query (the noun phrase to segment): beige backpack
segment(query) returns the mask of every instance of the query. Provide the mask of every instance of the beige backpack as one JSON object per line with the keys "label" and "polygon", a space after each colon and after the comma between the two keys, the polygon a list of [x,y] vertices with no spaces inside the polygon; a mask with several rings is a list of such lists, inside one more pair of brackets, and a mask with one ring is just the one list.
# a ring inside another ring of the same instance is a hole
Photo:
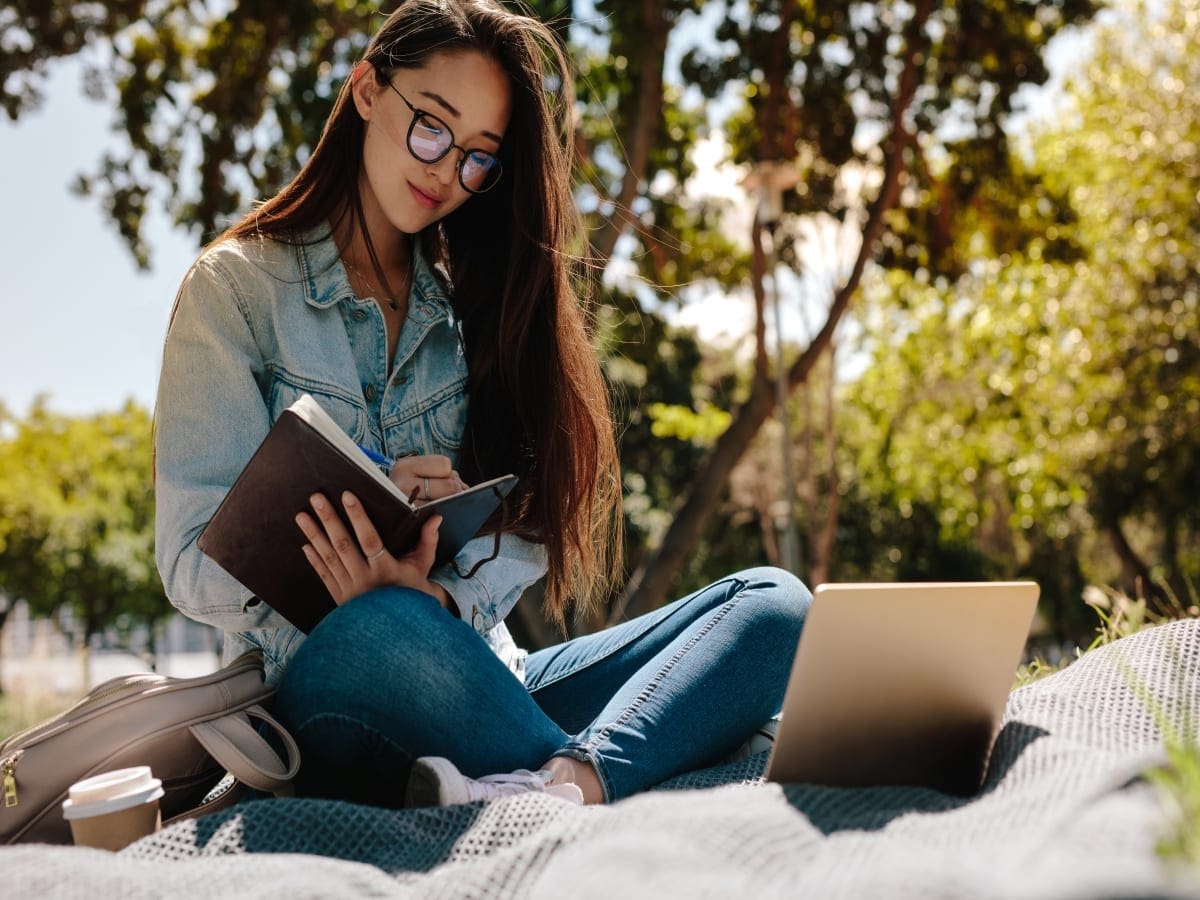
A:
{"label": "beige backpack", "polygon": [[[261,653],[253,650],[212,674],[184,679],[149,673],[118,677],[99,685],[64,712],[0,742],[0,845],[21,842],[72,843],[71,831],[61,812],[71,784],[99,773],[134,766],[148,765],[166,791],[160,802],[163,823],[220,809],[237,802],[244,786],[281,795],[288,794],[300,762],[294,738],[265,711],[275,690],[265,685]],[[251,722],[257,719],[274,731],[288,758],[284,761]]]}

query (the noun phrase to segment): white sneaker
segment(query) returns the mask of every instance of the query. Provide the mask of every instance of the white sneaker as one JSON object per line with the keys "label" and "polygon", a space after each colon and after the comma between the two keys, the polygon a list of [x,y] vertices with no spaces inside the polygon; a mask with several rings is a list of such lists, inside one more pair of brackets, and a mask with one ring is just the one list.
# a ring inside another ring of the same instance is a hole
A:
{"label": "white sneaker", "polygon": [[491,775],[476,779],[465,776],[448,759],[437,757],[421,757],[414,762],[405,794],[405,807],[445,806],[489,800],[501,797],[531,792],[545,793],[582,806],[583,798],[580,788],[572,783],[551,783],[552,775],[548,770],[532,771],[522,769],[511,773]]}
{"label": "white sneaker", "polygon": [[724,760],[726,763],[740,761],[756,754],[766,752],[772,749],[781,718],[780,714],[776,715],[758,728],[743,744]]}

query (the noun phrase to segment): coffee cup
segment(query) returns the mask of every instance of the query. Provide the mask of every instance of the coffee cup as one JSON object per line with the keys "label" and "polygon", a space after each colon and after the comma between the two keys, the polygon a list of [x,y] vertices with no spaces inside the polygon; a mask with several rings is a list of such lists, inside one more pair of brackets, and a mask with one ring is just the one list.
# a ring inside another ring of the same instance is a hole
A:
{"label": "coffee cup", "polygon": [[164,793],[160,779],[154,777],[148,765],[106,772],[77,782],[70,787],[68,798],[62,804],[63,816],[70,824],[75,844],[110,850],[119,850],[136,840],[157,831],[161,825],[160,799]]}

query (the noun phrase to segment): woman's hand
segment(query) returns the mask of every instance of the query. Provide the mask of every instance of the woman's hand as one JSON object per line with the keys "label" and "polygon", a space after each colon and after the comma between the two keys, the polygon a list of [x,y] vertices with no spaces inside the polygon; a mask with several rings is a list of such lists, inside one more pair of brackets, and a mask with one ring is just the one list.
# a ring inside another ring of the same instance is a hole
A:
{"label": "woman's hand", "polygon": [[435,557],[438,529],[443,517],[434,515],[424,523],[417,545],[408,553],[397,558],[385,549],[377,531],[357,498],[348,491],[342,494],[342,503],[353,529],[353,534],[348,531],[329,500],[323,494],[314,494],[310,499],[315,516],[303,511],[295,519],[309,542],[302,547],[306,557],[338,605],[371,589],[386,585],[396,585],[420,590],[435,596],[445,607],[449,600],[446,592],[427,578]]}
{"label": "woman's hand", "polygon": [[467,487],[453,468],[450,459],[443,455],[419,455],[397,458],[389,474],[390,478],[409,498],[421,503],[458,493]]}

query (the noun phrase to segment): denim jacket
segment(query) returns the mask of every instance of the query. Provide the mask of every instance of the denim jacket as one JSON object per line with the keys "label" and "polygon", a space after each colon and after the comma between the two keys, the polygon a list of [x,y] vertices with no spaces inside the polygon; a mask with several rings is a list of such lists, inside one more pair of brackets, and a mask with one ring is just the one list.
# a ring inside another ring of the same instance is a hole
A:
{"label": "denim jacket", "polygon": [[[305,636],[198,550],[196,539],[277,416],[303,393],[311,393],[356,442],[387,455],[444,453],[456,464],[467,412],[466,367],[459,328],[442,282],[414,246],[414,274],[408,313],[389,372],[385,321],[376,302],[356,297],[331,237],[314,235],[296,247],[271,240],[223,242],[203,253],[185,280],[167,336],[156,404],[156,560],[169,599],[182,613],[225,630],[225,659],[254,645],[263,649],[269,681],[274,683]],[[449,591],[461,615],[520,679],[526,654],[515,646],[503,620],[525,590],[546,572],[545,548],[505,533],[498,558],[482,564],[471,578],[462,578],[451,564],[434,570],[429,577]],[[495,549],[492,535],[470,541],[455,561],[464,574]]]}

